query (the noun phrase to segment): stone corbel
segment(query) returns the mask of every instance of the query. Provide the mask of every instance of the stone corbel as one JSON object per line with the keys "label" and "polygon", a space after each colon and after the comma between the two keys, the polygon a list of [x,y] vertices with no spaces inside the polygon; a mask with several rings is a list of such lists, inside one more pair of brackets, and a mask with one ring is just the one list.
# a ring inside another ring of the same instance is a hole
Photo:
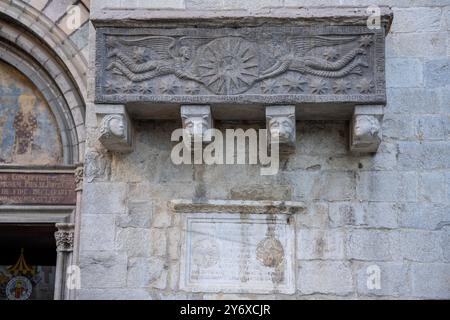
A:
{"label": "stone corbel", "polygon": [[351,121],[350,130],[350,150],[353,152],[370,153],[376,152],[381,141],[382,135],[383,105],[360,105],[355,107],[354,114]]}
{"label": "stone corbel", "polygon": [[99,140],[103,145],[107,149],[114,152],[125,153],[131,152],[133,149],[132,124],[130,118],[124,105],[96,105],[96,112],[99,123]]}
{"label": "stone corbel", "polygon": [[202,142],[202,144],[211,142],[211,132],[207,131],[213,127],[212,123],[213,123],[210,106],[200,105],[183,105],[180,110],[182,121],[182,125],[185,132],[184,140],[190,148],[195,142]]}
{"label": "stone corbel", "polygon": [[278,143],[280,152],[285,153],[290,153],[295,151],[296,131],[296,125],[295,106],[266,106],[266,127],[267,125],[269,143],[271,144]]}

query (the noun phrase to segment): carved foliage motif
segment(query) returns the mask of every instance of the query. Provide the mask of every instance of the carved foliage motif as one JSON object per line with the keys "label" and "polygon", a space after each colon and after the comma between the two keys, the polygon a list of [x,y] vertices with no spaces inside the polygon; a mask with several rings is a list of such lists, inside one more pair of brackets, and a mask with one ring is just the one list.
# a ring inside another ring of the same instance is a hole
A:
{"label": "carved foliage motif", "polygon": [[67,252],[68,251],[72,251],[73,249],[74,235],[74,224],[68,223],[57,223],[56,226],[58,230],[55,233],[55,238],[57,247],[57,251]]}
{"label": "carved foliage motif", "polygon": [[384,39],[366,28],[337,27],[333,29],[272,27],[267,30],[263,28],[244,28],[231,31],[227,29],[220,30],[202,29],[194,30],[181,28],[172,30],[150,29],[139,32],[99,28],[100,35],[97,45],[97,57],[100,75],[97,81],[97,100],[114,101],[146,100],[149,95],[162,96],[191,96],[196,95],[213,96],[248,95],[306,95],[310,96],[331,95],[384,95],[384,66],[384,57],[376,57],[382,52]]}

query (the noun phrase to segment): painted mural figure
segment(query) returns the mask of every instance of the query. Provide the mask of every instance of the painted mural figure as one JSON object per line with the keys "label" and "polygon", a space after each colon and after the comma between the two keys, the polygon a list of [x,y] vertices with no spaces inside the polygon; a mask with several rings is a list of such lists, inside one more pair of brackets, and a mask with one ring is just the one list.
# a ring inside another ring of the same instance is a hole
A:
{"label": "painted mural figure", "polygon": [[28,165],[36,164],[43,165],[56,164],[61,162],[63,158],[61,139],[57,122],[51,110],[47,104],[44,98],[36,87],[23,75],[11,66],[5,63],[0,62],[0,163],[10,163]]}
{"label": "painted mural figure", "polygon": [[14,152],[19,155],[29,153],[31,152],[34,135],[37,128],[37,120],[36,116],[33,111],[34,106],[36,101],[36,97],[28,94],[24,94],[19,97],[18,102],[19,106],[19,110],[15,116],[14,121],[15,136],[14,147]]}

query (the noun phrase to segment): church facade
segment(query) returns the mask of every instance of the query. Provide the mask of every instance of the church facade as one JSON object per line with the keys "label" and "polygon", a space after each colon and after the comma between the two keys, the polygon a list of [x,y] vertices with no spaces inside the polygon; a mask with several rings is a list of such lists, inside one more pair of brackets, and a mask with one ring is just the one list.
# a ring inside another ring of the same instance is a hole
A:
{"label": "church facade", "polygon": [[0,299],[449,299],[450,291],[450,0],[424,1],[341,1],[339,7],[331,1],[261,0],[252,2],[187,0],[146,1],[48,0],[0,0],[0,251]]}

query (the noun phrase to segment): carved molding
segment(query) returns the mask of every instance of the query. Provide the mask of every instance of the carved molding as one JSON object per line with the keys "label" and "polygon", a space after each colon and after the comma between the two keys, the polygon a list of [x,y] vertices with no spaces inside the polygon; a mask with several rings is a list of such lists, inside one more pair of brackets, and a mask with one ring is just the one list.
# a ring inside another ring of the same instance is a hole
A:
{"label": "carved molding", "polygon": [[306,207],[303,202],[287,201],[277,201],[263,200],[259,201],[247,200],[211,200],[199,201],[183,199],[176,199],[168,201],[168,206],[172,211],[182,213],[238,213],[243,214],[247,213],[258,214],[292,214],[304,212]]}
{"label": "carved molding", "polygon": [[84,166],[83,164],[79,164],[81,165],[77,166],[74,173],[75,177],[76,188],[75,189],[76,191],[80,191],[83,189],[84,171]]}
{"label": "carved molding", "polygon": [[125,107],[120,105],[115,105],[113,106],[102,106],[99,111],[96,109],[99,120],[99,140],[105,148],[111,151],[123,153],[130,152],[133,150],[132,141],[132,124]]}
{"label": "carved molding", "polygon": [[73,251],[74,237],[74,224],[72,223],[58,223],[57,222],[56,227],[58,229],[55,233],[56,247],[57,245],[57,251],[62,252],[69,252]]}

